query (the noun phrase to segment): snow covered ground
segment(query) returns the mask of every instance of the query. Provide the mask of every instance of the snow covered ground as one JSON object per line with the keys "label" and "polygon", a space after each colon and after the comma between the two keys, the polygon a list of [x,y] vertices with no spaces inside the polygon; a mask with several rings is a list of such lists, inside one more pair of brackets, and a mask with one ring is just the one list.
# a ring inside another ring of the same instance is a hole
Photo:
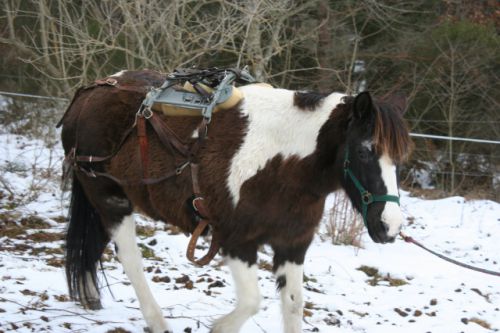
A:
{"label": "snow covered ground", "polygon": [[[304,332],[426,333],[473,333],[496,332],[500,330],[500,278],[474,272],[452,265],[400,240],[390,246],[372,243],[367,234],[363,235],[361,249],[348,246],[336,246],[330,242],[322,227],[308,253],[305,264],[305,291]],[[132,289],[110,248],[103,263],[110,289],[102,288],[104,310],[86,311],[68,299],[64,275],[62,242],[68,198],[59,188],[59,172],[62,153],[59,147],[49,148],[43,141],[3,132],[0,136],[0,314],[0,332],[142,332],[145,325]],[[138,240],[148,258],[144,262],[147,277],[165,316],[176,332],[208,332],[212,320],[232,310],[235,303],[232,280],[229,272],[218,256],[208,267],[198,268],[189,263],[184,255],[189,238],[162,223],[150,221],[138,216],[140,236]],[[437,200],[423,200],[402,192],[402,207],[408,219],[405,232],[435,250],[467,263],[500,272],[500,204],[489,201],[466,201],[461,196]],[[271,251],[264,247],[260,254],[260,285],[263,298],[260,312],[245,324],[242,333],[281,332],[279,297],[270,267]]]}

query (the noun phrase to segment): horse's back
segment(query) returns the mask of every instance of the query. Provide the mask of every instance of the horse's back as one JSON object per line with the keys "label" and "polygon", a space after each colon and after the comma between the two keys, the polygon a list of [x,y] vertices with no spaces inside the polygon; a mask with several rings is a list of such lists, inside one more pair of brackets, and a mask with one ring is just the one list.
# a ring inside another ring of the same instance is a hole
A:
{"label": "horse's back", "polygon": [[77,91],[61,122],[63,126],[62,135],[63,146],[66,153],[77,145],[79,154],[89,154],[99,156],[109,155],[119,142],[124,133],[134,122],[136,112],[150,87],[159,85],[163,82],[164,76],[157,72],[146,70],[140,71],[123,71],[109,77],[117,80],[117,86],[102,84],[96,84],[81,88]]}

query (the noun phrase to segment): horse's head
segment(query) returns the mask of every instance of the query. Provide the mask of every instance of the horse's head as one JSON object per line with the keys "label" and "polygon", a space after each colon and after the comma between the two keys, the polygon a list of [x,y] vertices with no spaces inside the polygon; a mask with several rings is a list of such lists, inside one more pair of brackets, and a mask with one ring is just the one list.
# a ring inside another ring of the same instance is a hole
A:
{"label": "horse's head", "polygon": [[362,215],[365,224],[373,241],[380,243],[392,242],[399,232],[403,219],[399,204],[397,165],[407,156],[411,148],[411,143],[407,127],[402,117],[404,106],[395,99],[387,102],[374,102],[369,93],[365,92],[356,96],[352,102],[352,112],[348,127],[344,149],[340,149],[338,157],[343,159],[344,174],[342,184],[353,205]]}

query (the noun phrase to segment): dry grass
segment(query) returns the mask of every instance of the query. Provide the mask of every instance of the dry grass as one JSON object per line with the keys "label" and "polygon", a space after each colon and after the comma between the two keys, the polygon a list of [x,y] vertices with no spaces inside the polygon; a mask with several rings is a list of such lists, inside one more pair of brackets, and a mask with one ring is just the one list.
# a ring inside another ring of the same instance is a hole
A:
{"label": "dry grass", "polygon": [[480,326],[484,328],[489,330],[492,329],[491,325],[487,322],[484,320],[475,317],[468,319],[468,322],[472,322],[475,323]]}
{"label": "dry grass", "polygon": [[361,247],[361,238],[364,226],[361,216],[355,212],[349,200],[344,193],[335,195],[333,206],[328,215],[326,223],[327,234],[331,239],[332,243],[336,245],[353,245],[351,246]]}
{"label": "dry grass", "polygon": [[403,286],[409,283],[403,279],[393,278],[388,274],[382,276],[377,268],[363,265],[356,269],[363,272],[372,279],[366,281],[369,285],[373,286],[377,286],[381,282],[389,283],[387,284],[392,287],[396,287]]}

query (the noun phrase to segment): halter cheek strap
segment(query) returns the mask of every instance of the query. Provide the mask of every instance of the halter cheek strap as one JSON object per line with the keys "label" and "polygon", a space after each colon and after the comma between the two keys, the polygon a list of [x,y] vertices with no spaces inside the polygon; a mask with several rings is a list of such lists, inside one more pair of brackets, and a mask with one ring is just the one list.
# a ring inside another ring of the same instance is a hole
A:
{"label": "halter cheek strap", "polygon": [[366,190],[359,181],[353,173],[349,167],[350,163],[349,156],[349,148],[347,143],[345,147],[344,170],[344,176],[346,179],[348,175],[360,193],[361,197],[362,211],[362,215],[364,224],[367,228],[367,210],[369,205],[374,202],[394,202],[400,205],[399,196],[393,195],[375,195]]}

